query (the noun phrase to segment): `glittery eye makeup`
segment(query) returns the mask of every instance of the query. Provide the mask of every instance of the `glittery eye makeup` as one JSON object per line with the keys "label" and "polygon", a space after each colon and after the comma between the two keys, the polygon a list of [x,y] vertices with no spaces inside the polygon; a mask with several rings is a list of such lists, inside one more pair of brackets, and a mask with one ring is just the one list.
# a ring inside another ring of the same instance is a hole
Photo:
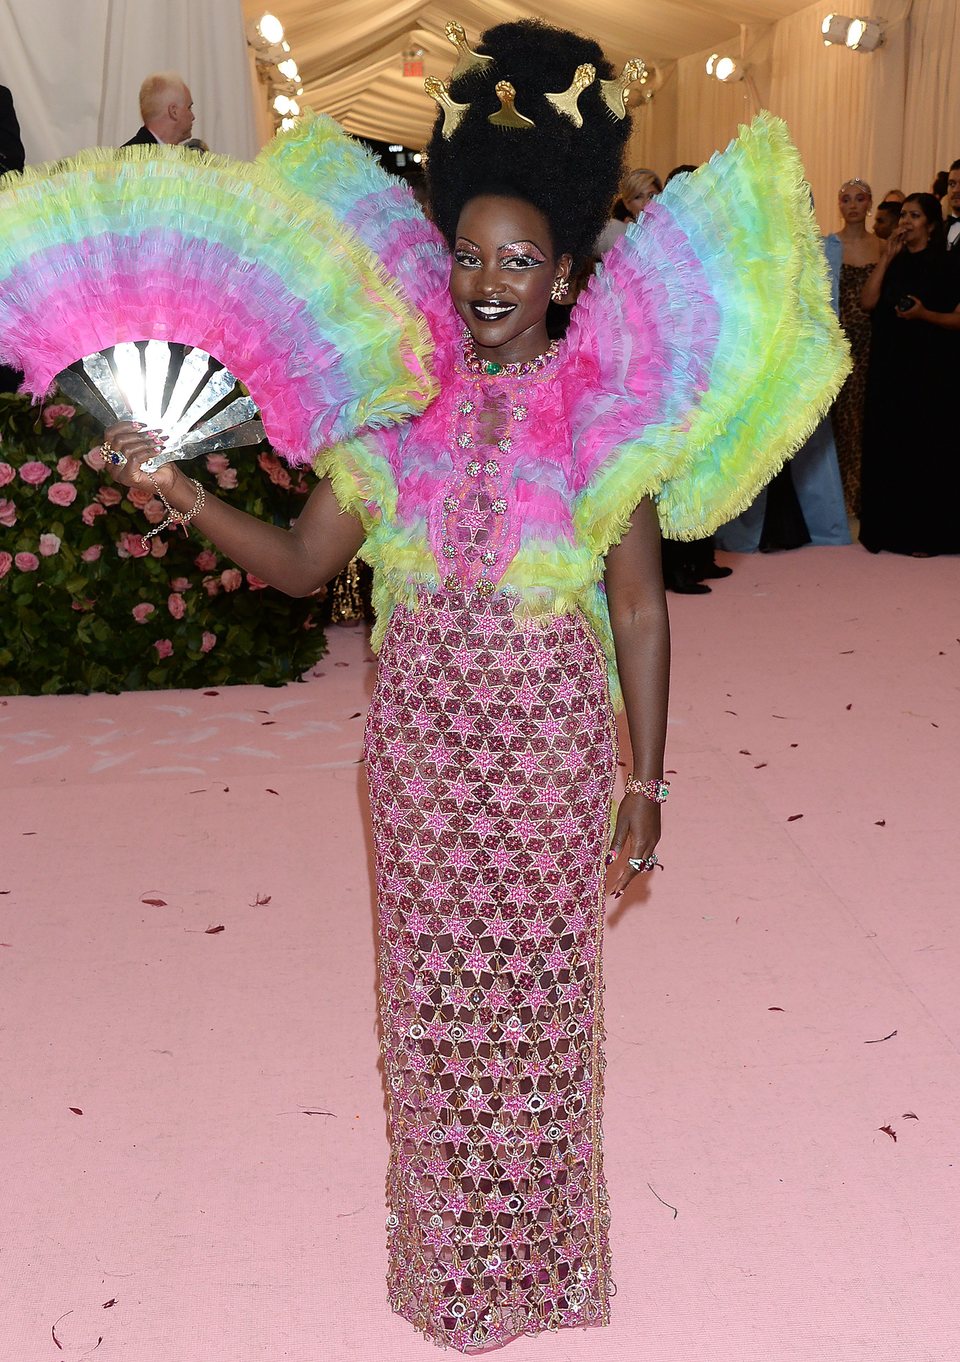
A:
{"label": "glittery eye makeup", "polygon": [[509,243],[500,247],[497,252],[498,264],[502,264],[506,261],[519,258],[537,264],[546,264],[546,257],[543,253],[532,241],[524,240],[517,242]]}

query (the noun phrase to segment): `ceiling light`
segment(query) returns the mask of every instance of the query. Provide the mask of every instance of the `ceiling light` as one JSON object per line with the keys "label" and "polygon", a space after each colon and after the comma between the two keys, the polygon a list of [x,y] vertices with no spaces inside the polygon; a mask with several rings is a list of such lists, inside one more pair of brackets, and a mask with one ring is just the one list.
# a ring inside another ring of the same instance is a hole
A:
{"label": "ceiling light", "polygon": [[290,99],[288,113],[289,116],[296,117],[300,115],[301,109],[299,103],[294,99]]}
{"label": "ceiling light", "polygon": [[278,69],[283,75],[293,82],[298,82],[300,78],[298,67],[296,61],[292,58],[288,58],[278,63]]}
{"label": "ceiling light", "polygon": [[831,13],[826,16],[821,25],[821,31],[825,45],[838,45],[845,44],[849,27],[852,21],[849,16]]}
{"label": "ceiling light", "polygon": [[715,74],[717,79],[724,83],[733,83],[743,79],[744,71],[740,63],[729,57],[720,57],[715,66]]}
{"label": "ceiling light", "polygon": [[276,45],[282,43],[284,36],[284,27],[278,18],[270,13],[264,13],[257,23],[257,30],[264,41],[269,45]]}
{"label": "ceiling light", "polygon": [[880,23],[873,19],[867,18],[856,18],[849,25],[845,40],[846,46],[852,50],[867,53],[872,52],[882,45],[883,39],[883,31]]}
{"label": "ceiling light", "polygon": [[707,60],[705,68],[707,76],[713,76],[714,74],[716,65],[719,59],[719,53],[713,53]]}
{"label": "ceiling light", "polygon": [[273,101],[273,108],[280,116],[288,116],[291,112],[291,106],[292,102],[288,96],[284,94],[278,94]]}

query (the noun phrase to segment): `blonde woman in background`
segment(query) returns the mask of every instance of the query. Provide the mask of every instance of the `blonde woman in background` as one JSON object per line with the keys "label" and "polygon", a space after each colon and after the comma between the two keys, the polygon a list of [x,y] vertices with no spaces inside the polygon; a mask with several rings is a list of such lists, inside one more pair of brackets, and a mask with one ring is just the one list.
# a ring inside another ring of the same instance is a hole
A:
{"label": "blonde woman in background", "polygon": [[835,402],[831,414],[847,512],[852,515],[859,515],[863,415],[871,330],[870,316],[861,306],[860,295],[881,254],[881,241],[866,226],[872,207],[872,192],[868,183],[856,177],[842,183],[838,193],[838,208],[844,224],[840,231],[825,238],[825,249],[838,282],[838,317],[851,347],[854,366]]}

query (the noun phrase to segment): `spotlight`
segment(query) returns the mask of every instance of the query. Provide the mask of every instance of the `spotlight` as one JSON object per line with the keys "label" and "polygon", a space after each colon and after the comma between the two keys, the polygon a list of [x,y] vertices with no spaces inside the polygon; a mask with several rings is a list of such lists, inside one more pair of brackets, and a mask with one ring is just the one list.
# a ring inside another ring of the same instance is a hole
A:
{"label": "spotlight", "polygon": [[873,52],[883,44],[883,31],[880,23],[875,20],[867,18],[856,18],[849,25],[845,40],[846,46],[852,50],[867,53]]}
{"label": "spotlight", "polygon": [[300,77],[297,62],[292,58],[288,58],[278,63],[278,68],[280,72],[292,82],[299,83]]}
{"label": "spotlight", "polygon": [[707,60],[705,67],[706,73],[708,77],[712,77],[714,74],[716,65],[719,59],[719,53],[713,53]]}
{"label": "spotlight", "polygon": [[740,63],[729,57],[720,57],[715,66],[715,74],[717,79],[724,83],[734,83],[743,79],[745,72]]}
{"label": "spotlight", "polygon": [[283,43],[284,38],[284,27],[278,18],[270,13],[264,13],[256,24],[256,29],[266,45],[273,46]]}
{"label": "spotlight", "polygon": [[291,111],[292,102],[288,96],[284,94],[278,94],[273,101],[273,107],[276,113],[284,117],[289,116]]}
{"label": "spotlight", "polygon": [[821,31],[825,45],[838,45],[846,43],[848,29],[852,21],[848,16],[836,14],[828,14],[824,19],[821,25]]}

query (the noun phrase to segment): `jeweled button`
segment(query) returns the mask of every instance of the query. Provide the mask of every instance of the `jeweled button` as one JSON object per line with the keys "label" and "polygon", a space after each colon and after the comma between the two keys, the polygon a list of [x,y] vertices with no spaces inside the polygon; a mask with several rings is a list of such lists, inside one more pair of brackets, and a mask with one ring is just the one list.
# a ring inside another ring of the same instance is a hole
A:
{"label": "jeweled button", "polygon": [[457,498],[451,496],[444,499],[443,506],[445,512],[450,513],[454,512],[458,509],[459,503]]}
{"label": "jeweled button", "polygon": [[486,475],[491,477],[496,476],[499,472],[499,466],[494,460],[489,460],[483,464],[483,470]]}
{"label": "jeweled button", "polygon": [[471,447],[473,443],[473,436],[468,433],[462,433],[457,438],[457,442],[460,447],[465,448]]}
{"label": "jeweled button", "polygon": [[507,509],[507,504],[506,499],[501,497],[493,500],[491,504],[491,509],[494,513],[499,515],[505,513]]}
{"label": "jeweled button", "polygon": [[487,550],[482,555],[482,562],[485,564],[492,564],[496,562],[497,558],[496,552],[492,550]]}
{"label": "jeweled button", "polygon": [[498,448],[503,452],[509,452],[512,446],[512,441],[510,437],[504,437],[498,440]]}
{"label": "jeweled button", "polygon": [[466,471],[469,476],[474,477],[479,474],[481,465],[476,461],[470,461],[466,466]]}
{"label": "jeweled button", "polygon": [[456,547],[451,543],[447,542],[442,545],[442,552],[445,557],[450,558],[454,558],[456,555]]}
{"label": "jeweled button", "polygon": [[481,578],[476,585],[476,592],[482,597],[490,596],[494,589],[494,584],[489,580]]}

